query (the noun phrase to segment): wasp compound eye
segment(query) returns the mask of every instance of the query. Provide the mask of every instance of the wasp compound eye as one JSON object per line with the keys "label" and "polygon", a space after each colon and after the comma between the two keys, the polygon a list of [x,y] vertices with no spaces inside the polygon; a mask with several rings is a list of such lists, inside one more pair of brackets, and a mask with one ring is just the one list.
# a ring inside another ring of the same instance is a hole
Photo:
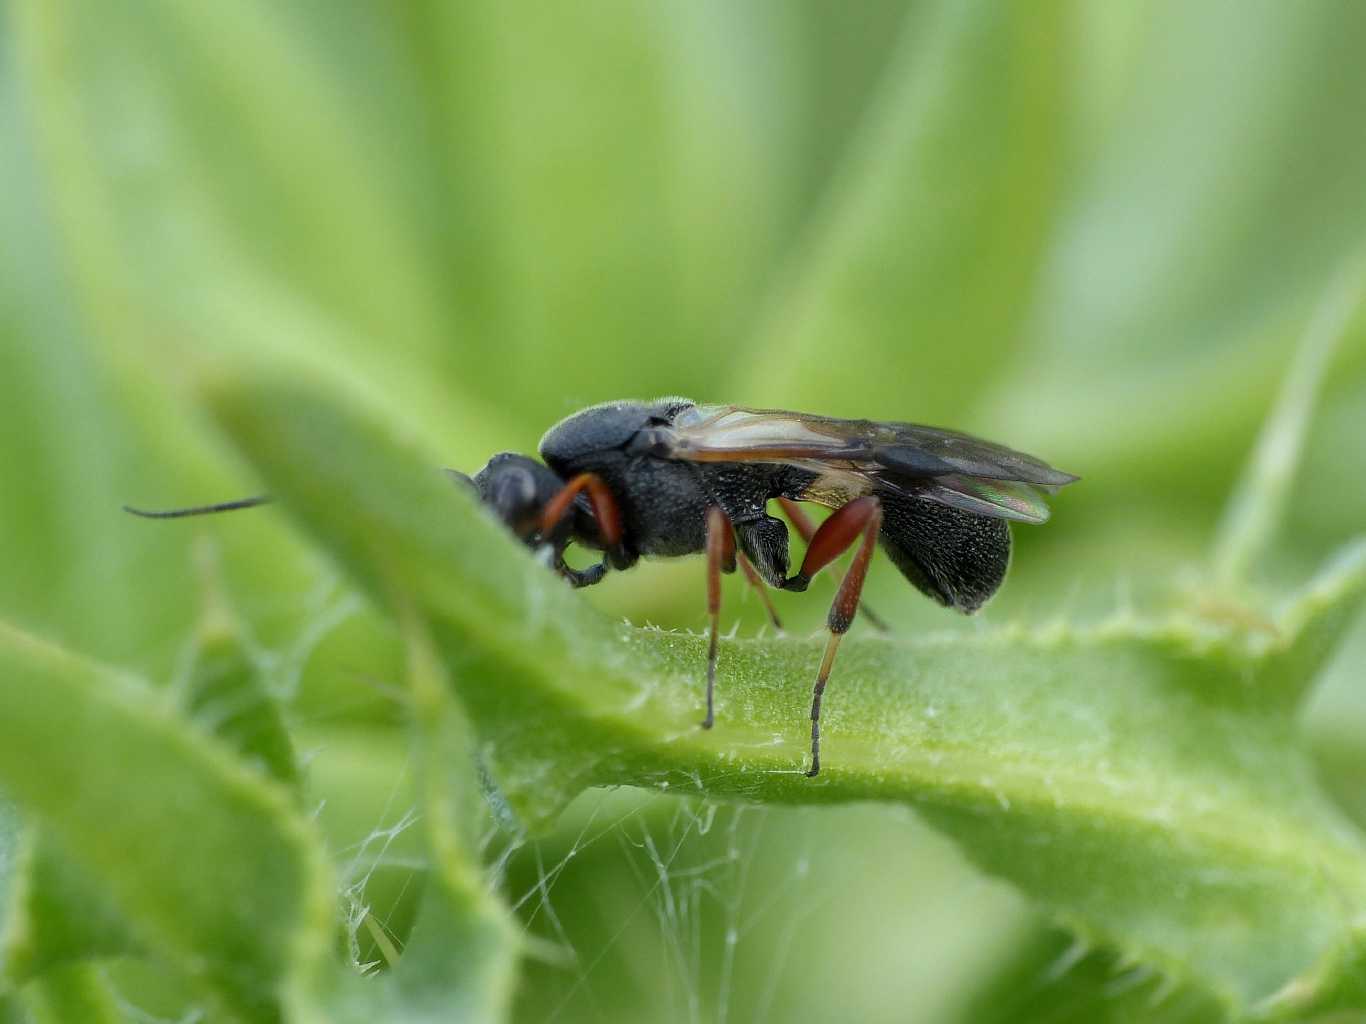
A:
{"label": "wasp compound eye", "polygon": [[495,456],[472,478],[482,500],[518,536],[530,542],[536,539],[541,511],[563,487],[563,481],[551,470],[533,458],[506,451]]}
{"label": "wasp compound eye", "polygon": [[535,484],[530,474],[518,468],[512,468],[500,474],[491,482],[486,498],[502,518],[509,521],[534,508],[536,503],[536,493]]}

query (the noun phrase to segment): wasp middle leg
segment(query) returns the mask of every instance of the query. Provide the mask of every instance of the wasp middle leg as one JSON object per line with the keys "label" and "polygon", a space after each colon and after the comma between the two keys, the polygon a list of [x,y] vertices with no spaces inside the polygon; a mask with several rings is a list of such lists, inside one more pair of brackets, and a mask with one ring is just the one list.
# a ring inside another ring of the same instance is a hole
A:
{"label": "wasp middle leg", "polygon": [[733,572],[737,561],[734,533],[723,511],[719,507],[713,506],[708,509],[706,542],[708,611],[709,619],[709,641],[707,667],[706,714],[700,726],[708,730],[714,725],[714,695],[718,650],[718,634],[721,597],[721,574]]}

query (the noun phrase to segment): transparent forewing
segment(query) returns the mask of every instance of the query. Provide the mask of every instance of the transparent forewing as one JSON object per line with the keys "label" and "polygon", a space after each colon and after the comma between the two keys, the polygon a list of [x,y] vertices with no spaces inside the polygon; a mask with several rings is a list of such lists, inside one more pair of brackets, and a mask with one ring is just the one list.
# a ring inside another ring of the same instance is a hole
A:
{"label": "transparent forewing", "polygon": [[693,461],[728,461],[732,460],[779,461],[808,458],[825,459],[857,459],[866,457],[872,440],[849,431],[849,427],[862,425],[862,421],[838,420],[776,410],[758,410],[732,406],[697,406],[680,413],[666,433],[671,457]]}
{"label": "transparent forewing", "polygon": [[838,419],[778,410],[764,410],[730,406],[703,406],[685,410],[662,434],[663,447],[670,457],[691,461],[755,461],[824,466],[857,473],[873,482],[971,512],[1032,523],[1045,522],[1049,512],[1036,488],[1051,491],[1076,479],[1029,455],[958,432],[906,423]]}

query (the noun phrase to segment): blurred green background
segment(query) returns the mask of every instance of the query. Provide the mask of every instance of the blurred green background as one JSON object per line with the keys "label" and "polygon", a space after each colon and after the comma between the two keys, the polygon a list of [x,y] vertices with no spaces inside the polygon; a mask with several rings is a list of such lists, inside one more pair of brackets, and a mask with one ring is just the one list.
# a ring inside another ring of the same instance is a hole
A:
{"label": "blurred green background", "polygon": [[[259,349],[351,379],[470,472],[496,450],[532,451],[549,424],[592,401],[662,395],[956,426],[1038,454],[1085,479],[1059,497],[1049,527],[1019,530],[1012,580],[982,617],[964,621],[922,599],[885,563],[873,569],[868,600],[901,631],[970,629],[1007,622],[1096,621],[1127,605],[1150,610],[1206,580],[1208,543],[1314,308],[1366,241],[1366,6],[1351,0],[1034,4],[793,0],[553,3],[73,3],[9,0],[0,12],[0,615],[76,650],[171,681],[197,615],[207,547],[308,756],[308,792],[346,876],[399,943],[412,912],[412,859],[379,832],[404,821],[412,769],[388,686],[401,664],[391,632],[271,510],[163,526],[124,517],[119,504],[190,505],[256,490],[196,404],[191,378],[213,359]],[[538,945],[518,985],[516,1020],[1013,1020],[1002,986],[1040,993],[1029,1019],[1097,1019],[1048,970],[1068,941],[901,810],[738,808],[619,792],[583,796],[551,838],[516,839],[490,825],[485,855]],[[1274,595],[1366,526],[1366,335],[1358,312],[1329,374],[1288,521],[1257,581]],[[1330,786],[1366,822],[1366,629],[1361,628],[1316,695],[1307,718]],[[697,560],[645,565],[582,595],[615,617],[697,629],[704,624],[702,567]],[[174,1018],[178,995],[131,966],[120,977],[129,1004]],[[827,604],[820,589],[777,599],[792,630],[816,629]],[[762,610],[732,580],[724,615],[755,632]],[[365,932],[359,958],[379,959]]]}

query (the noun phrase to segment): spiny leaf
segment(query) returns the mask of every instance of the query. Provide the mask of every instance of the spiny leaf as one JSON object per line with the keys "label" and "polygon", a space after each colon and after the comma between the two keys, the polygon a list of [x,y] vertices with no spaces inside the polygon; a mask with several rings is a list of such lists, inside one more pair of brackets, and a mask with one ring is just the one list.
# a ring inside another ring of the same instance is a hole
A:
{"label": "spiny leaf", "polygon": [[217,572],[216,557],[208,547],[202,547],[198,558],[202,582],[204,609],[194,637],[190,663],[180,694],[187,715],[206,731],[225,741],[250,763],[287,786],[297,786],[299,778],[292,745],[278,702],[270,692],[259,660],[254,657],[242,627],[230,607]]}
{"label": "spiny leaf", "polygon": [[66,856],[101,886],[151,949],[216,994],[234,1012],[252,1019],[272,1019],[286,1007],[308,1020],[320,962],[328,947],[334,907],[331,873],[316,838],[275,785],[238,764],[226,750],[173,715],[138,681],[75,657],[8,626],[0,625],[0,782],[39,823]]}
{"label": "spiny leaf", "polygon": [[[12,914],[0,918],[7,923],[0,952],[3,975],[17,985],[57,965],[76,960],[146,952],[102,885],[64,854],[38,827],[30,827],[27,854],[18,864]],[[186,713],[203,729],[226,741],[251,763],[288,785],[298,781],[289,738],[273,698],[266,692],[264,678],[226,601],[209,548],[201,545],[199,561],[204,608],[177,693]]]}
{"label": "spiny leaf", "polygon": [[[1260,1008],[1259,1018],[1276,1021],[1288,1020],[1339,1021],[1338,1011],[1366,1012],[1366,947],[1366,930],[1359,922],[1340,945],[1324,958],[1316,969],[1290,982]],[[1343,1020],[1357,1020],[1360,1016],[1343,1016]]]}
{"label": "spiny leaf", "polygon": [[[456,999],[469,1019],[503,1019],[511,1002],[513,973],[520,942],[507,908],[489,892],[476,857],[484,802],[475,768],[476,737],[461,708],[457,705],[447,672],[417,612],[404,618],[409,660],[409,675],[427,835],[436,880],[394,980],[411,1004],[423,995],[436,1013]],[[452,960],[451,949],[465,951],[458,963]]]}
{"label": "spiny leaf", "polygon": [[1274,642],[1238,623],[1126,618],[1085,630],[1012,628],[907,641],[853,635],[842,649],[827,703],[828,767],[817,781],[802,776],[807,689],[822,647],[819,639],[737,640],[723,645],[718,727],[698,730],[703,637],[613,626],[599,620],[433,467],[438,464],[343,402],[263,369],[214,382],[210,398],[223,424],[290,510],[380,601],[395,609],[410,601],[427,618],[497,779],[524,816],[544,820],[587,783],[624,783],[759,800],[808,803],[871,799],[907,802],[959,841],[969,857],[1056,911],[1078,935],[1201,987],[1234,1012],[1253,1008],[1351,938],[1352,921],[1366,911],[1366,844],[1318,789],[1279,678],[1291,666],[1310,672],[1366,589],[1366,545],[1357,547],[1273,621]]}
{"label": "spiny leaf", "polygon": [[1020,949],[1016,960],[971,999],[961,1018],[974,1024],[1011,1024],[1025,1020],[1038,1024],[1206,1024],[1224,1018],[1223,1008],[1203,990],[1141,962],[1134,962],[1103,946],[1097,948],[1067,929],[1056,927],[1042,932],[1036,941]]}

